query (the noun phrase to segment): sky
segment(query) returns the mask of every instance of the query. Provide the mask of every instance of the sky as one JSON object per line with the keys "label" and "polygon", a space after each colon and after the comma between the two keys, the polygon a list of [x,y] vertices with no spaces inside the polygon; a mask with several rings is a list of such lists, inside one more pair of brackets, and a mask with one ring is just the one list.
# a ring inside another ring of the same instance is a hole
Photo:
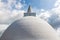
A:
{"label": "sky", "polygon": [[0,0],[0,34],[4,33],[3,32],[3,30],[4,30],[12,23],[16,20],[22,18],[23,17],[23,13],[27,11],[28,6],[31,5],[33,13],[34,12],[36,12],[37,16],[37,17],[41,18],[46,21],[55,29],[56,29],[56,30],[59,36],[60,34],[59,35],[60,31],[60,0]]}

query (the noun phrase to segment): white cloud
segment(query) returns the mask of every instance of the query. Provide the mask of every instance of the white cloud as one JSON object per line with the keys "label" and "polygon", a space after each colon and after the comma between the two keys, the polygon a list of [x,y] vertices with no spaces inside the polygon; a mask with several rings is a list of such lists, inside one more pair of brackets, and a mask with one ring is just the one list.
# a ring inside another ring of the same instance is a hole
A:
{"label": "white cloud", "polygon": [[19,9],[23,7],[24,6],[20,3],[19,2],[16,6],[15,4],[16,9]]}
{"label": "white cloud", "polygon": [[51,14],[50,15],[49,11],[44,11],[46,12],[42,12],[39,16],[43,19],[48,21],[48,17],[49,18]]}
{"label": "white cloud", "polygon": [[57,14],[60,15],[60,0],[57,0],[54,6],[54,8],[52,8],[52,11]]}
{"label": "white cloud", "polygon": [[5,9],[6,5],[2,2],[0,0],[0,10],[3,9]]}
{"label": "white cloud", "polygon": [[[7,0],[3,1],[5,0],[1,1],[3,0],[0,0],[0,8],[3,9],[9,9],[9,10],[13,9],[14,6],[16,9],[19,9],[23,7],[25,5],[21,3],[21,0],[17,1],[18,0]],[[4,2],[6,1],[7,1],[8,2]]]}
{"label": "white cloud", "polygon": [[43,9],[41,9],[41,11],[46,11]]}
{"label": "white cloud", "polygon": [[60,0],[56,0],[56,2],[54,6],[57,7],[60,5]]}
{"label": "white cloud", "polygon": [[[18,10],[16,9],[21,9],[24,5],[25,4],[21,4],[20,1],[22,0],[19,0],[18,4],[16,4],[17,0],[7,0],[7,2],[6,3],[1,0],[0,1],[0,24],[9,24],[16,20],[18,18],[24,17],[23,16],[24,10]],[[16,8],[15,10],[13,7],[13,6]]]}
{"label": "white cloud", "polygon": [[13,10],[12,15],[11,13],[11,17],[15,17],[20,15],[20,17],[22,17],[24,12],[24,10]]}
{"label": "white cloud", "polygon": [[0,13],[0,23],[11,23],[12,22],[19,17],[19,18],[23,17],[24,10],[13,10],[12,12],[9,10],[1,10]]}

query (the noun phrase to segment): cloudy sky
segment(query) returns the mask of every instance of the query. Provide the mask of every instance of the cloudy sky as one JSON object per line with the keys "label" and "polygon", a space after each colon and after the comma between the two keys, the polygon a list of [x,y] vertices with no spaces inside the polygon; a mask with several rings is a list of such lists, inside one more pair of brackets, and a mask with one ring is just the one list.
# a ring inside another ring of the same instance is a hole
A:
{"label": "cloudy sky", "polygon": [[35,12],[36,12],[37,16],[38,17],[39,17],[46,21],[52,26],[53,26],[53,28],[57,30],[58,35],[60,35],[59,32],[60,34],[60,0],[0,0],[0,36],[4,30],[13,22],[18,19],[23,17],[23,13],[27,11],[28,6],[31,5],[32,7],[32,11]]}

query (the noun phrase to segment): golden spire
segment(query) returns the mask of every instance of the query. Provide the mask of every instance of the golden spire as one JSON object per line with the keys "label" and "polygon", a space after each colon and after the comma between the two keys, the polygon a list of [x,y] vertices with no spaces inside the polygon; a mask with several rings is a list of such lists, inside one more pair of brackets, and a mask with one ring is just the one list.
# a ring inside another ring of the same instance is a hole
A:
{"label": "golden spire", "polygon": [[28,11],[26,12],[31,13],[31,6],[29,4]]}

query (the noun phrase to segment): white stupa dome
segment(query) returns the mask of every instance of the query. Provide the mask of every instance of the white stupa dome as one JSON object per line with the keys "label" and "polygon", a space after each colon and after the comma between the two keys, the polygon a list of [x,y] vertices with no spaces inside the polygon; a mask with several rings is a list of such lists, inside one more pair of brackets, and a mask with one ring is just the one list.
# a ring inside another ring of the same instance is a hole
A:
{"label": "white stupa dome", "polygon": [[26,17],[24,17],[18,20],[11,24],[3,34],[1,38],[0,39],[1,40],[59,40],[58,37],[58,35],[57,35],[55,30],[45,21],[41,19],[36,17],[33,17],[29,16],[31,17],[28,16]]}

